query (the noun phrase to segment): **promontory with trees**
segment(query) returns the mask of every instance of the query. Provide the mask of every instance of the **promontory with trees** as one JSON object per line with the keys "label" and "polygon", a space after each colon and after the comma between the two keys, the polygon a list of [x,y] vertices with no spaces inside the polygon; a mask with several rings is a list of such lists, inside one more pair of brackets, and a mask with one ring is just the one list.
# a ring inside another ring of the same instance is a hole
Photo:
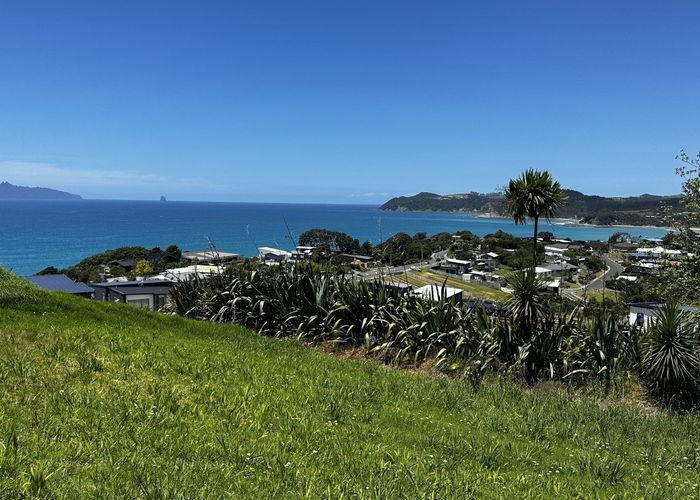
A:
{"label": "promontory with trees", "polygon": [[[586,194],[570,189],[562,189],[564,199],[557,211],[557,217],[573,219],[581,223],[600,225],[654,225],[663,226],[667,225],[664,216],[666,211],[679,209],[680,196],[662,196],[646,194],[640,196],[624,197],[606,197]],[[484,194],[476,192],[444,195],[426,192],[422,192],[415,195],[392,198],[381,206],[381,210],[394,211],[439,211],[472,213],[476,215],[509,217],[510,213],[505,194],[501,192]]]}

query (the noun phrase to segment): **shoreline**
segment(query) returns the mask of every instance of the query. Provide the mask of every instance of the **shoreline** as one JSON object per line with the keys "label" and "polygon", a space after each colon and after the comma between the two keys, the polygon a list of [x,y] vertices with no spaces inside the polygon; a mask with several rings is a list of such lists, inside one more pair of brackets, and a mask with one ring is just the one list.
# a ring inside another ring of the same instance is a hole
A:
{"label": "shoreline", "polygon": [[[635,228],[650,229],[661,229],[669,231],[673,229],[669,226],[647,225],[649,224],[641,225],[611,224],[609,225],[585,223],[579,221],[579,219],[569,218],[552,218],[549,222],[553,225],[564,227],[581,227],[604,228],[626,228],[631,229]],[[458,210],[385,210],[380,208],[379,210],[385,212],[408,213],[429,213],[438,214],[442,213],[467,215],[476,219],[497,219],[512,220],[507,216],[491,212],[475,212]]]}

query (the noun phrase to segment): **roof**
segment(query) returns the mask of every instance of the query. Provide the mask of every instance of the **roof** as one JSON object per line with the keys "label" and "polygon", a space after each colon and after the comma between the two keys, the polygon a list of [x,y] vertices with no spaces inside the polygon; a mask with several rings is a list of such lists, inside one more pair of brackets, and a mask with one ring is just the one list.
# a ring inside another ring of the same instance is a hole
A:
{"label": "roof", "polygon": [[168,287],[170,286],[169,282],[165,282],[163,280],[155,279],[150,279],[148,280],[135,280],[129,281],[107,282],[93,283],[92,286],[102,288],[109,288],[113,289],[118,287],[121,288],[141,288],[151,286],[165,286],[166,283]]}
{"label": "roof", "polygon": [[136,263],[136,259],[122,259],[118,260],[115,260],[111,263],[115,263],[122,267],[135,267],[137,262]]}
{"label": "roof", "polygon": [[624,280],[632,282],[639,280],[637,276],[623,275],[619,275],[617,278],[617,280]]}
{"label": "roof", "polygon": [[459,259],[449,258],[447,258],[446,261],[448,263],[463,265],[467,265],[471,264],[471,261]]}
{"label": "roof", "polygon": [[[652,309],[654,310],[662,308],[665,304],[661,302],[634,302],[628,304],[631,308],[633,307],[645,309]],[[693,306],[681,305],[677,307],[682,311],[687,312],[695,312],[699,309]]]}
{"label": "roof", "polygon": [[38,275],[25,277],[27,280],[44,289],[54,291],[61,291],[74,294],[83,294],[92,293],[94,289],[81,282],[76,282],[72,280],[64,274],[56,274],[54,275]]}
{"label": "roof", "polygon": [[271,254],[281,256],[286,256],[291,255],[290,252],[276,248],[270,247],[259,247],[258,249],[259,253],[264,254]]}
{"label": "roof", "polygon": [[167,295],[170,291],[170,287],[164,284],[171,282],[165,281],[159,281],[160,286],[153,284],[149,284],[142,287],[124,286],[113,286],[109,287],[110,292],[113,292],[122,295],[138,295],[142,294]]}
{"label": "roof", "polygon": [[218,251],[214,252],[210,250],[204,250],[200,251],[190,251],[182,253],[182,257],[189,260],[200,261],[209,261],[223,259],[234,259],[239,257],[239,254]]}
{"label": "roof", "polygon": [[477,258],[481,260],[491,259],[495,259],[499,257],[499,255],[493,252],[489,252],[487,253],[483,253],[478,255]]}
{"label": "roof", "polygon": [[483,271],[474,270],[469,273],[464,273],[478,276],[483,276],[487,277],[492,276],[492,273],[484,271]]}
{"label": "roof", "polygon": [[545,268],[554,271],[556,271],[578,269],[578,267],[574,265],[570,264],[566,262],[563,262],[559,263],[552,263],[544,265],[543,268]]}
{"label": "roof", "polygon": [[434,300],[436,301],[445,298],[449,298],[455,296],[459,296],[463,293],[462,289],[449,287],[445,287],[438,285],[425,285],[425,286],[415,289],[413,293],[420,295],[424,298]]}

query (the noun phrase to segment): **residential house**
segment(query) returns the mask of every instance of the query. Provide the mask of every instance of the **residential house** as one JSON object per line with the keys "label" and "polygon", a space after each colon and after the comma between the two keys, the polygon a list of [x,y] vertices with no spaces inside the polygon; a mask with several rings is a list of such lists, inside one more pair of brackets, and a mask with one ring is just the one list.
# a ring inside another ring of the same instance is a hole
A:
{"label": "residential house", "polygon": [[189,251],[181,253],[183,258],[191,262],[199,264],[215,264],[219,265],[239,260],[240,256],[239,254],[209,250],[203,250],[199,251]]}
{"label": "residential house", "polygon": [[682,254],[681,250],[669,249],[659,246],[654,247],[640,247],[631,255],[634,259],[639,260],[655,261],[662,258],[676,258],[681,256]]}
{"label": "residential house", "polygon": [[174,282],[183,281],[197,277],[201,279],[206,278],[213,274],[218,274],[222,271],[219,266],[205,265],[193,265],[186,267],[168,269],[161,273],[151,278],[151,279],[166,280]]}
{"label": "residential house", "polygon": [[561,277],[563,278],[572,276],[578,273],[579,268],[574,265],[564,261],[550,263],[542,266],[543,269],[548,269],[552,272],[548,274],[548,276]]}
{"label": "residential house", "polygon": [[126,271],[128,272],[132,271],[135,267],[137,262],[136,259],[121,259],[119,260],[115,260],[109,263],[109,265],[114,265],[118,266],[122,268]]}
{"label": "residential house", "polygon": [[295,250],[291,252],[290,260],[295,262],[299,261],[308,260],[313,256],[313,250],[316,248],[312,246],[296,246]]}
{"label": "residential house", "polygon": [[535,269],[535,273],[538,277],[547,278],[551,277],[553,273],[552,269],[542,266],[537,266]]}
{"label": "residential house", "polygon": [[[658,312],[665,304],[658,302],[637,302],[629,304],[630,309],[628,317],[630,326],[649,326],[656,319]],[[691,306],[680,306],[680,309],[686,312],[692,313],[697,312],[698,308]]]}
{"label": "residential house", "polygon": [[544,247],[545,254],[554,254],[559,256],[563,255],[563,253],[569,249],[569,243],[552,243]]}
{"label": "residential house", "polygon": [[81,282],[76,282],[71,279],[65,274],[53,274],[51,275],[41,275],[27,276],[26,279],[37,286],[46,290],[63,292],[91,299],[94,289]]}
{"label": "residential house", "polygon": [[557,294],[559,294],[561,289],[561,282],[558,278],[557,280],[553,280],[548,282],[546,291],[550,293]]}
{"label": "residential house", "polygon": [[480,270],[485,271],[493,271],[497,267],[499,256],[497,253],[491,252],[486,253],[478,254],[476,260],[476,267]]}
{"label": "residential house", "polygon": [[266,264],[271,265],[283,263],[288,261],[291,257],[291,253],[287,251],[271,247],[259,247],[258,249],[260,261]]}
{"label": "residential house", "polygon": [[451,258],[447,258],[442,262],[440,264],[440,269],[447,273],[451,274],[460,275],[464,274],[470,271],[472,266],[471,261]]}
{"label": "residential house", "polygon": [[95,300],[126,303],[135,307],[157,310],[169,303],[169,298],[170,288],[173,283],[167,280],[135,280],[131,281],[105,282],[92,284]]}

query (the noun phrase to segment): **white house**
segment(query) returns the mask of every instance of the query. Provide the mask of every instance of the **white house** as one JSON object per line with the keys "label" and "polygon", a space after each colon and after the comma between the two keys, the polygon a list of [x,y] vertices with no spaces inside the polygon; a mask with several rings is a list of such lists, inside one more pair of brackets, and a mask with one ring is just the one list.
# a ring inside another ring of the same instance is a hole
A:
{"label": "white house", "polygon": [[663,257],[668,258],[673,258],[680,257],[683,253],[679,250],[671,249],[666,249],[660,246],[655,247],[641,247],[637,248],[637,251],[632,254],[632,257],[638,260],[656,260]]}
{"label": "white house", "polygon": [[498,263],[499,254],[492,252],[478,254],[476,260],[476,267],[485,270],[491,271],[495,269]]}
{"label": "white house", "polygon": [[201,251],[190,251],[182,253],[182,257],[190,262],[207,264],[216,263],[222,263],[235,261],[239,259],[241,255],[233,253],[208,250],[203,250]]}
{"label": "white house", "polygon": [[295,250],[291,254],[291,261],[298,261],[307,260],[311,258],[315,247],[311,246],[296,246]]}
{"label": "white house", "polygon": [[260,261],[266,264],[277,264],[288,261],[291,257],[291,253],[287,251],[271,247],[259,247],[258,249]]}

